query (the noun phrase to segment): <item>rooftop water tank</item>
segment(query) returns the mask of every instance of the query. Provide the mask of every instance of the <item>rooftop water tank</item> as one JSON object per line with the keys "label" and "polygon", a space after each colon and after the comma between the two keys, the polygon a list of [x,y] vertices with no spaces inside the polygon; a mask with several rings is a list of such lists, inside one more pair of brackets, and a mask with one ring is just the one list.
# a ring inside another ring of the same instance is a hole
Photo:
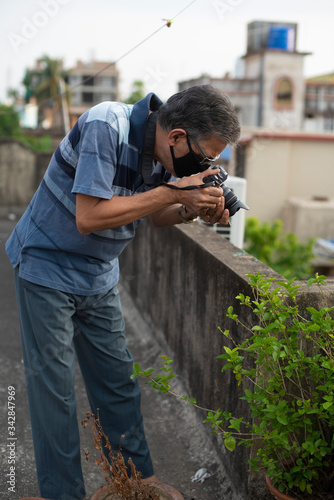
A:
{"label": "rooftop water tank", "polygon": [[295,31],[293,28],[286,26],[271,26],[269,29],[267,45],[267,49],[275,49],[287,51],[294,51]]}

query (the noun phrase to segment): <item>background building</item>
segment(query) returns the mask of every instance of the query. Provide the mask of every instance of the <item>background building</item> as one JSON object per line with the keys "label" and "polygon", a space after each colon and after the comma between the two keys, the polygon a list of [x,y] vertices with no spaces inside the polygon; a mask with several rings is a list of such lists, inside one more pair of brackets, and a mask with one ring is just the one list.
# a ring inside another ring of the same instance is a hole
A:
{"label": "background building", "polygon": [[67,82],[71,91],[71,98],[69,111],[70,115],[70,124],[72,127],[80,115],[91,107],[103,101],[115,101],[119,100],[119,73],[115,64],[108,62],[92,61],[88,63],[84,63],[78,60],[76,66],[68,71]]}
{"label": "background building", "polygon": [[298,27],[296,23],[282,23],[262,21],[255,21],[248,24],[247,29],[247,50],[245,55],[240,58],[237,65],[236,75],[232,79],[228,73],[222,78],[213,78],[208,75],[203,75],[197,78],[179,83],[179,91],[194,85],[210,84],[218,88],[229,96],[238,112],[243,126],[253,126],[264,127],[274,130],[279,129],[283,130],[334,131],[334,75],[327,75],[305,80],[304,75],[304,58],[308,53],[298,52],[296,48]]}
{"label": "background building", "polygon": [[[244,132],[239,146],[236,153],[236,175],[247,179],[247,203],[250,207],[250,211],[245,213],[246,216],[256,217],[262,222],[278,219],[283,220],[285,230],[293,232],[304,242],[311,237],[316,237],[329,239],[334,237],[334,177],[333,173],[334,161],[334,133],[313,134],[302,132],[285,132],[273,131],[257,128],[250,128]],[[304,217],[299,216],[302,212]]]}
{"label": "background building", "polygon": [[329,74],[306,79],[306,90],[305,109],[304,126],[305,130],[312,132],[325,131],[334,131],[334,73]]}
{"label": "background building", "polygon": [[[237,232],[243,231],[244,217],[256,217],[261,222],[273,222],[280,219],[286,232],[293,232],[304,243],[311,237],[331,241],[334,236],[334,73],[306,79],[304,75],[304,59],[307,54],[296,50],[298,27],[296,23],[279,23],[255,20],[247,25],[247,51],[237,62],[235,78],[227,74],[221,78],[213,78],[207,75],[179,83],[179,91],[195,85],[211,84],[229,96],[240,117],[242,128],[241,140],[226,168],[230,175],[232,190],[234,178],[245,181],[245,192],[242,197],[251,210],[236,214],[231,224]],[[225,183],[229,187],[229,178]]]}

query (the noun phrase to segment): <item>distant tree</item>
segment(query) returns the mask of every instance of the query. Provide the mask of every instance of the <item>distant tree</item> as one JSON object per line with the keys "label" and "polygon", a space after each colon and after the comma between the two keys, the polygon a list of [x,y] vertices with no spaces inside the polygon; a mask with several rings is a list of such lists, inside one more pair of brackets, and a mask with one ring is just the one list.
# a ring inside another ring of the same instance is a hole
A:
{"label": "distant tree", "polygon": [[19,115],[15,110],[13,106],[8,106],[1,104],[0,107],[0,136],[16,136],[20,134],[20,128]]}
{"label": "distant tree", "polygon": [[[40,115],[43,115],[43,107],[49,107],[53,108],[53,115],[55,123],[61,123],[61,107],[60,84],[66,77],[66,71],[63,70],[63,61],[58,59],[53,59],[46,55],[37,61],[37,65],[35,68],[26,70],[24,78],[22,82],[26,89],[25,95],[27,103],[32,96],[35,97],[39,106]],[[69,93],[66,88],[66,99],[69,100]]]}
{"label": "distant tree", "polygon": [[66,78],[66,73],[63,69],[63,61],[58,59],[53,59],[46,55],[45,55],[39,59],[35,68],[26,70],[24,78],[22,82],[26,88],[26,100],[28,101],[31,96],[35,96],[38,102],[57,96],[59,93],[59,80]]}
{"label": "distant tree", "polygon": [[12,98],[15,101],[19,98],[20,94],[18,89],[13,88],[9,88],[8,90],[7,88],[7,96],[8,98]]}
{"label": "distant tree", "polygon": [[[34,94],[38,102],[46,99],[56,97],[59,93],[59,84],[60,80],[64,78],[65,74],[63,67],[63,61],[61,60],[53,59],[46,55],[44,55],[40,61],[42,68],[41,79],[34,91]],[[59,102],[59,99],[55,100]]]}
{"label": "distant tree", "polygon": [[145,97],[146,94],[144,86],[144,82],[140,80],[137,80],[133,82],[132,87],[132,91],[130,95],[125,101],[125,103],[130,104],[134,104],[140,100]]}

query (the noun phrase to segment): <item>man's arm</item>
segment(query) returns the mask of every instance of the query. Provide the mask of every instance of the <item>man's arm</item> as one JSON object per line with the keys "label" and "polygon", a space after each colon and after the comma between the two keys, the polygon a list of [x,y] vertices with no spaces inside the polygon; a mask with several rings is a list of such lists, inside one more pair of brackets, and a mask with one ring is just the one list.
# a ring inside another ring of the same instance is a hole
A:
{"label": "man's arm", "polygon": [[[201,217],[203,221],[211,223],[211,224],[218,223],[224,226],[228,224],[229,220],[229,211],[224,209],[225,203],[224,197],[218,202],[215,209],[211,210],[204,208],[196,212],[187,207],[187,212],[182,211],[181,214],[184,218],[189,219],[197,217]],[[152,223],[157,227],[163,227],[182,223],[183,222],[179,216],[179,210],[182,205],[178,204],[161,210],[154,213],[149,216]]]}
{"label": "man's arm", "polygon": [[[188,191],[171,189],[165,186],[160,186],[149,191],[129,196],[115,196],[108,200],[77,193],[76,198],[76,222],[79,232],[85,235],[96,231],[123,226],[148,215],[160,212],[160,216],[153,216],[156,220],[161,219],[159,225],[168,225],[177,223],[177,212],[180,204],[186,206],[196,214],[209,210],[215,211],[217,207],[221,202],[223,191],[220,187],[208,187],[204,189],[196,189]],[[208,173],[207,171],[190,177],[186,177],[173,183],[181,188],[190,185],[199,185]],[[164,210],[166,215],[161,218]]]}

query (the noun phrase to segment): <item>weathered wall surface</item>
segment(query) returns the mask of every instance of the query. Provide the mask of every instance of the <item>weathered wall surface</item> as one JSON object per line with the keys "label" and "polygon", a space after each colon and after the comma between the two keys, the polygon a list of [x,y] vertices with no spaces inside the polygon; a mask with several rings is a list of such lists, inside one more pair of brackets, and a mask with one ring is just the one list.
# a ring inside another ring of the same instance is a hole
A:
{"label": "weathered wall surface", "polygon": [[35,171],[36,157],[35,153],[28,148],[24,146],[17,141],[8,139],[0,141],[0,205],[14,204],[13,205],[25,204],[27,199],[32,197],[35,185]]}
{"label": "weathered wall surface", "polygon": [[[236,325],[226,318],[227,308],[232,304],[238,313],[238,302],[235,298],[240,292],[250,295],[247,274],[260,272],[269,277],[279,277],[276,273],[207,228],[197,224],[160,229],[155,229],[147,220],[140,228],[134,241],[120,257],[122,283],[127,288],[145,319],[156,332],[157,337],[164,339],[168,344],[179,371],[189,384],[190,395],[196,398],[200,405],[212,409],[222,408],[230,411],[238,417],[247,414],[248,410],[239,399],[241,393],[233,377],[221,371],[222,362],[215,357],[224,352],[226,338],[218,331],[218,325],[223,329],[231,329],[241,339],[244,334],[236,329]],[[231,481],[238,486],[242,498],[247,498],[248,477],[247,450],[239,448],[232,453],[226,451],[219,440],[213,436],[215,446],[219,448],[223,463]],[[303,286],[302,300],[304,304],[315,304],[320,301],[318,291],[311,291]],[[334,281],[326,287],[329,300],[334,303]],[[245,316],[243,311],[241,318],[244,324],[252,325],[252,318]],[[261,485],[255,488],[260,496],[253,496],[248,498],[262,498]],[[160,365],[161,360],[157,359],[156,368]]]}
{"label": "weathered wall surface", "polygon": [[[334,188],[333,166],[334,148],[334,135],[329,133],[318,135],[307,134],[303,132],[296,134],[289,132],[284,133],[273,132],[269,129],[261,129],[249,128],[244,130],[244,135],[248,134],[254,138],[246,147],[246,168],[243,176],[247,179],[247,203],[252,209],[246,213],[246,217],[257,217],[262,222],[267,221],[271,222],[282,217],[287,200],[294,198],[310,202],[314,197],[333,198]],[[310,231],[307,231],[308,223],[304,230],[308,237],[318,236]],[[314,214],[312,218],[317,218]]]}
{"label": "weathered wall surface", "polygon": [[39,184],[41,181],[51,157],[51,153],[37,153],[33,151],[14,138],[0,138],[0,207],[26,206],[30,201]]}

